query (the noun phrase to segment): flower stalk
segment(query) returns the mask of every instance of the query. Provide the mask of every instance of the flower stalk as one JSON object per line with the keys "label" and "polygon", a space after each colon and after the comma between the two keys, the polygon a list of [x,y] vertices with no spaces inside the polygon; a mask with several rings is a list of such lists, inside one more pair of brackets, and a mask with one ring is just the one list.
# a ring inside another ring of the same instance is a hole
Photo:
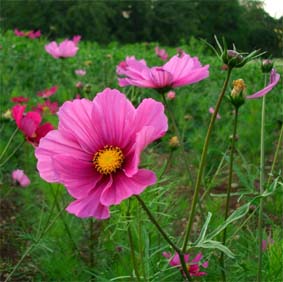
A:
{"label": "flower stalk", "polygon": [[187,252],[186,251],[188,240],[191,232],[193,220],[195,215],[196,203],[197,205],[199,195],[199,191],[201,183],[204,170],[207,153],[209,143],[212,130],[223,98],[226,91],[231,74],[232,70],[232,68],[228,68],[226,78],[220,94],[217,101],[215,108],[215,110],[211,117],[210,123],[208,128],[205,140],[203,147],[198,173],[196,182],[194,192],[191,208],[189,219],[187,225],[185,236],[182,248],[183,253]]}
{"label": "flower stalk", "polygon": [[[225,211],[225,222],[228,217],[230,201],[231,188],[232,184],[233,168],[234,155],[235,149],[235,145],[237,130],[238,118],[238,114],[239,108],[235,107],[235,112],[234,123],[232,139],[231,146],[230,157],[229,170],[229,174],[227,192],[226,202]],[[224,281],[226,281],[225,267],[224,258],[224,254],[222,251],[220,258],[221,272],[223,282]],[[222,242],[224,246],[226,243],[226,239],[227,227],[223,230],[222,238]]]}

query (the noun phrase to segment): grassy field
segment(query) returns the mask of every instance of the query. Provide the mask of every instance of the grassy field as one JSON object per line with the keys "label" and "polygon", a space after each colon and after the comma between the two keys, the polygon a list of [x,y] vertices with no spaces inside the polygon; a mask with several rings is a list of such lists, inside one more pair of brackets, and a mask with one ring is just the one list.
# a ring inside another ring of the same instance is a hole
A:
{"label": "grassy field", "polygon": [[[168,262],[161,254],[165,251],[172,251],[148,219],[135,198],[124,201],[119,205],[111,207],[111,216],[110,220],[79,219],[63,210],[71,200],[63,185],[47,183],[40,178],[36,169],[36,162],[33,146],[25,141],[22,133],[18,131],[14,137],[8,150],[0,161],[1,228],[1,280],[20,281],[136,281],[133,268],[130,241],[134,250],[134,255],[142,281],[183,281],[178,269],[168,267]],[[107,87],[120,89],[137,106],[146,96],[161,101],[161,97],[153,90],[130,87],[122,88],[118,86],[116,71],[117,64],[131,54],[140,59],[144,58],[150,66],[162,65],[162,61],[154,53],[155,43],[120,45],[114,42],[107,46],[100,46],[95,43],[80,41],[78,53],[75,57],[57,61],[45,52],[44,46],[48,41],[44,38],[33,40],[14,36],[11,32],[0,35],[1,123],[0,155],[16,128],[15,121],[3,117],[4,113],[13,106],[10,98],[18,96],[28,97],[27,110],[31,109],[42,101],[35,93],[55,85],[59,87],[57,93],[49,99],[61,105],[67,100],[73,99],[77,94],[90,99]],[[221,69],[222,64],[202,42],[192,40],[175,49],[164,46],[171,57],[179,47],[193,56],[198,56],[203,65],[210,64],[210,77],[199,83],[176,89],[176,99],[168,101],[174,113],[183,139],[186,155],[179,149],[172,151],[168,143],[174,132],[171,126],[165,136],[148,147],[144,153],[141,166],[151,168],[159,177],[156,185],[148,187],[141,196],[166,230],[177,244],[181,243],[192,199],[193,189],[205,135],[210,119],[209,107],[214,106],[225,78],[225,71]],[[192,242],[196,239],[208,213],[213,213],[208,229],[209,233],[223,222],[229,158],[228,154],[231,142],[233,111],[228,99],[224,99],[220,109],[221,119],[217,120],[210,143],[204,178],[201,188],[202,200],[193,227]],[[233,195],[230,207],[231,212],[250,200],[258,193],[260,144],[261,99],[247,100],[240,110],[233,179]],[[227,247],[236,255],[233,259],[226,257],[227,280],[233,282],[256,281],[258,240],[257,225],[257,200],[245,216],[228,227]],[[264,200],[264,239],[271,235],[274,242],[263,254],[263,282],[278,282],[283,280],[282,266],[283,244],[282,234],[283,194],[281,178],[275,192]],[[282,101],[282,82],[266,97],[266,176],[270,171],[283,120]],[[264,78],[260,68],[260,61],[253,61],[241,69],[234,69],[228,91],[232,88],[231,81],[243,77],[247,86],[249,95],[263,88]],[[206,276],[199,277],[197,281],[220,281],[219,249],[192,249],[192,254],[202,251],[205,260],[210,261]],[[31,185],[25,188],[18,187],[12,182],[11,172],[18,168],[23,169],[31,180]],[[46,111],[43,119],[57,126],[57,116]],[[275,176],[282,172],[282,147],[275,169]],[[282,77],[283,60],[275,60],[275,67]],[[87,75],[80,77],[75,74],[75,69],[85,69]],[[19,144],[23,144],[5,164],[1,165]],[[75,84],[80,81],[84,84],[84,89],[77,89]],[[190,174],[186,169],[185,157],[190,165]],[[171,161],[166,166],[169,156]]]}

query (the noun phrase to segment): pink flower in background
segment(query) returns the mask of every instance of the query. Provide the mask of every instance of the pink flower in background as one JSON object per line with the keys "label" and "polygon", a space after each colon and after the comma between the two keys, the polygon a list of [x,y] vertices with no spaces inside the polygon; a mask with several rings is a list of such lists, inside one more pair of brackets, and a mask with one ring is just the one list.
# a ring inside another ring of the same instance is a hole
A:
{"label": "pink flower in background", "polygon": [[146,88],[165,89],[178,87],[199,82],[209,76],[209,70],[208,72],[209,64],[203,67],[200,63],[197,57],[192,58],[187,54],[185,54],[181,57],[176,56],[178,55],[173,56],[167,63],[160,67],[155,67],[149,68],[144,60],[139,61],[132,57],[127,57],[126,60],[120,63],[117,68],[117,74],[124,77],[118,79],[120,87],[131,85]]}
{"label": "pink flower in background", "polygon": [[80,35],[77,35],[73,36],[72,42],[73,41],[75,45],[78,45],[79,41],[80,43],[81,37]]}
{"label": "pink flower in background", "polygon": [[75,86],[77,87],[75,88],[83,88],[83,83],[79,81],[80,82],[77,82]]}
{"label": "pink flower in background", "polygon": [[267,250],[267,248],[274,244],[274,240],[272,238],[270,234],[267,239],[268,240],[262,240],[262,250],[265,251]]}
{"label": "pink flower in background", "polygon": [[12,178],[14,182],[19,184],[20,186],[25,187],[29,185],[30,185],[30,180],[27,175],[25,175],[24,171],[19,169],[12,171]]}
{"label": "pink flower in background", "polygon": [[[214,114],[215,111],[213,107],[210,107],[209,109],[209,113]],[[216,118],[219,119],[221,119],[221,117],[219,113],[218,112]]]}
{"label": "pink flower in background", "polygon": [[49,97],[53,95],[57,92],[58,88],[58,86],[52,86],[51,88],[47,89],[44,90],[37,93],[37,96],[44,98],[45,98]]}
{"label": "pink flower in background", "polygon": [[81,76],[87,75],[86,74],[86,70],[81,69],[77,69],[76,71],[75,69],[75,74]]}
{"label": "pink flower in background", "polygon": [[157,56],[161,59],[165,61],[168,59],[168,55],[165,49],[161,49],[157,46],[156,48],[155,46],[155,52]]}
{"label": "pink flower in background", "polygon": [[246,97],[248,99],[252,99],[259,98],[266,95],[266,94],[272,90],[274,86],[276,86],[279,81],[280,77],[280,76],[276,71],[275,69],[272,69],[271,73],[270,71],[270,76],[269,83],[266,87],[259,91],[253,94]]}
{"label": "pink flower in background", "polygon": [[56,59],[60,58],[64,58],[71,57],[75,56],[79,48],[77,46],[73,41],[65,39],[67,40],[65,40],[59,44],[58,44],[54,41],[44,46],[47,53],[49,53],[52,57]]}
{"label": "pink flower in background", "polygon": [[39,113],[42,114],[43,114],[49,111],[52,115],[53,114],[57,113],[58,109],[59,109],[58,102],[52,102],[49,100],[44,101],[44,103],[38,104],[37,105],[37,106],[33,108],[34,111]]}
{"label": "pink flower in background", "polygon": [[18,96],[16,97],[12,97],[11,100],[13,103],[27,103],[29,100],[30,99],[22,96]]}
{"label": "pink flower in background", "polygon": [[156,176],[152,171],[138,168],[140,161],[140,156],[144,148],[152,142],[164,135],[168,127],[163,105],[151,99],[144,99],[137,109],[131,103],[125,96],[117,90],[107,89],[97,94],[93,101],[82,99],[65,102],[58,112],[59,120],[58,130],[51,131],[41,140],[35,154],[38,161],[37,166],[41,177],[48,182],[56,182],[64,184],[68,191],[75,200],[67,207],[67,211],[81,218],[92,217],[99,219],[105,219],[110,217],[109,206],[118,205],[125,199],[143,192],[146,187],[156,182]]}
{"label": "pink flower in background", "polygon": [[33,30],[26,32],[21,31],[17,29],[14,29],[14,33],[16,36],[23,37],[27,37],[31,39],[39,38],[41,36],[41,32],[40,30],[34,31]]}
{"label": "pink flower in background", "polygon": [[47,123],[40,125],[42,119],[40,114],[37,112],[30,112],[24,113],[26,107],[21,105],[17,105],[12,108],[12,116],[15,121],[18,128],[22,131],[25,136],[27,141],[33,145],[36,146],[38,145],[40,139],[46,135],[49,131],[54,129],[52,125],[49,123]]}
{"label": "pink flower in background", "polygon": [[171,100],[175,99],[176,95],[177,94],[173,91],[169,91],[167,94],[167,99],[170,100]]}
{"label": "pink flower in background", "polygon": [[15,30],[14,28],[14,33],[16,36],[23,37],[25,36],[25,32],[21,31],[16,28]]}
{"label": "pink flower in background", "polygon": [[[200,266],[204,267],[202,268],[207,268],[208,266],[208,261],[201,263],[200,262],[203,256],[202,253],[198,253],[192,260],[190,260],[190,256],[189,254],[185,254],[184,257],[185,262],[187,266],[187,269],[191,277],[192,276],[203,276],[207,274],[208,273],[200,271]],[[179,268],[182,272],[185,277],[185,273],[183,273],[183,272],[179,256],[176,252],[173,257],[172,257],[171,253],[163,252],[163,256],[168,259],[169,259],[169,264],[170,266]]]}

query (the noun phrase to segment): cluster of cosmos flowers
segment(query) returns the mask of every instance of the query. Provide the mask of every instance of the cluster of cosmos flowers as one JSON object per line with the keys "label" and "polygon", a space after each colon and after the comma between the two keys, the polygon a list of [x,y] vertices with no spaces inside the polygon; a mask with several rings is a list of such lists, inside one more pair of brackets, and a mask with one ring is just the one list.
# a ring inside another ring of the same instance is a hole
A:
{"label": "cluster of cosmos flowers", "polygon": [[[110,206],[118,205],[124,200],[134,195],[140,195],[147,187],[156,183],[157,179],[155,173],[149,169],[139,168],[142,152],[152,142],[164,136],[168,128],[168,123],[163,104],[150,98],[144,100],[136,107],[127,99],[126,95],[116,89],[105,88],[102,92],[98,93],[92,101],[87,99],[76,99],[63,103],[58,112],[59,126],[55,130],[50,123],[42,123],[41,114],[37,111],[25,112],[25,105],[18,104],[12,108],[12,115],[18,128],[24,135],[27,141],[35,145],[35,155],[37,159],[37,168],[41,177],[48,182],[54,182],[63,184],[74,199],[67,207],[68,212],[82,218],[93,217],[100,220],[110,218]],[[167,61],[164,65],[149,67],[144,59],[137,60],[134,56],[129,56],[116,67],[119,87],[132,86],[155,89],[159,93],[163,95],[168,92],[167,99],[174,99],[176,94],[172,89],[196,83],[209,77],[209,65],[203,66],[197,57],[192,57],[183,51],[168,60],[168,55],[165,50],[161,50],[157,47],[155,51],[162,60]],[[46,52],[56,59],[76,56],[80,36],[76,36],[71,40],[67,39],[58,44],[54,41],[45,46]],[[185,255],[185,261],[191,276],[201,276],[207,274],[200,269],[208,267],[208,262],[200,263],[203,254],[199,253],[191,260],[189,255]],[[269,92],[279,81],[279,74],[273,69],[270,74],[270,82],[265,88],[245,98],[252,99],[261,97]],[[247,91],[245,84],[241,79],[233,82],[234,87],[231,95],[238,95]],[[164,252],[164,257],[168,259],[170,265],[181,269],[178,254],[172,255]],[[54,86],[36,94],[46,99],[56,93],[58,86]],[[25,186],[29,182],[23,176],[23,171],[15,171],[12,178]],[[76,71],[77,75],[84,76],[86,72],[81,69]],[[210,107],[209,112],[214,114],[214,109]],[[217,114],[218,119],[222,118]]]}

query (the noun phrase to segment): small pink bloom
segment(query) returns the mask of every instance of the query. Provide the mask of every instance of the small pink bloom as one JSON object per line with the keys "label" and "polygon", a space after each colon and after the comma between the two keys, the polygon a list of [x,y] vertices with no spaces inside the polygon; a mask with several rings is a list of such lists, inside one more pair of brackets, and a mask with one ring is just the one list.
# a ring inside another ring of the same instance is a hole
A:
{"label": "small pink bloom", "polygon": [[[213,107],[210,107],[209,109],[209,113],[214,114],[215,111]],[[221,119],[221,117],[219,113],[218,112],[216,118],[219,119]]]}
{"label": "small pink bloom", "polygon": [[49,97],[53,95],[57,92],[58,88],[58,86],[53,86],[49,89],[46,89],[37,93],[37,96],[44,98],[45,98]]}
{"label": "small pink bloom", "polygon": [[13,103],[27,103],[29,100],[30,99],[22,96],[18,96],[16,97],[12,97],[11,100]]}
{"label": "small pink bloom", "polygon": [[[200,262],[203,256],[202,253],[198,253],[192,260],[190,260],[190,256],[189,254],[185,254],[184,257],[185,262],[187,266],[187,269],[191,277],[192,276],[203,276],[207,274],[206,272],[201,272],[200,270],[200,266],[204,267],[202,268],[207,268],[208,266],[208,261],[207,261],[203,263]],[[179,268],[182,272],[182,273],[185,277],[185,273],[183,272],[181,264],[179,255],[176,252],[173,257],[171,254],[172,253],[163,252],[163,256],[168,259],[169,259],[169,264],[170,266]]]}
{"label": "small pink bloom", "polygon": [[176,95],[177,94],[173,91],[169,91],[167,94],[167,99],[170,100],[171,100],[175,99]]}
{"label": "small pink bloom", "polygon": [[270,237],[272,236],[270,234],[267,239],[268,240],[262,240],[262,250],[265,251],[267,250],[267,248],[274,244],[274,240]]}
{"label": "small pink bloom", "polygon": [[73,41],[75,45],[78,45],[79,41],[80,43],[81,37],[80,35],[77,35],[73,36],[72,42]]}
{"label": "small pink bloom", "polygon": [[15,121],[18,128],[22,131],[25,136],[27,141],[33,145],[36,146],[38,145],[40,139],[44,136],[51,130],[53,129],[53,127],[50,123],[46,123],[42,125],[40,125],[41,121],[41,115],[37,112],[30,112],[24,113],[26,107],[21,105],[17,105],[12,108],[12,116]]}
{"label": "small pink bloom", "polygon": [[48,182],[55,182],[64,184],[70,195],[76,199],[67,207],[67,211],[81,218],[92,217],[99,219],[105,219],[110,217],[109,206],[120,204],[123,200],[135,195],[142,193],[145,188],[156,182],[156,176],[152,171],[139,168],[140,156],[144,148],[152,142],[164,135],[168,127],[163,105],[151,99],[144,99],[137,109],[131,103],[125,96],[117,90],[107,89],[97,94],[93,101],[85,99],[77,99],[65,102],[58,112],[59,120],[58,130],[53,130],[40,140],[40,143],[35,152],[38,161],[37,167],[41,177]]}
{"label": "small pink bloom", "polygon": [[155,67],[149,68],[144,60],[136,60],[135,57],[127,57],[125,61],[120,63],[117,67],[117,74],[124,77],[118,79],[120,87],[131,85],[139,87],[148,88],[163,89],[174,88],[190,84],[196,83],[208,77],[209,73],[208,69],[209,65],[203,67],[200,63],[197,57],[192,58],[187,54],[185,54],[181,57],[176,56],[178,55],[173,56],[167,63],[160,67]]}
{"label": "small pink bloom", "polygon": [[166,61],[168,59],[168,55],[166,51],[164,50],[166,49],[161,49],[157,46],[155,49],[155,52],[158,57],[164,61]]}
{"label": "small pink bloom", "polygon": [[37,106],[33,108],[34,111],[39,113],[42,114],[48,111],[52,114],[53,114],[57,113],[59,106],[58,108],[58,103],[56,102],[52,102],[49,100],[45,100],[47,101],[43,101],[45,102],[37,105]]}
{"label": "small pink bloom", "polygon": [[39,38],[41,35],[41,31],[39,30],[37,31],[32,31],[28,32],[27,36],[31,39]]}
{"label": "small pink bloom", "polygon": [[270,71],[270,76],[269,83],[266,87],[259,91],[253,94],[246,97],[248,99],[252,99],[259,98],[266,95],[269,92],[276,86],[279,81],[280,77],[280,76],[276,71],[275,69],[272,69],[271,73]]}
{"label": "small pink bloom", "polygon": [[25,32],[21,31],[17,29],[14,29],[14,33],[16,36],[23,37],[25,36]]}
{"label": "small pink bloom", "polygon": [[12,171],[12,178],[14,182],[19,184],[20,186],[25,187],[29,185],[30,184],[30,180],[27,175],[25,175],[24,171],[19,169]]}
{"label": "small pink bloom", "polygon": [[84,76],[86,74],[86,70],[80,69],[76,70],[75,69],[75,74],[80,76]]}
{"label": "small pink bloom", "polygon": [[53,41],[45,46],[45,48],[46,52],[50,54],[53,58],[57,59],[60,58],[64,58],[71,57],[75,56],[79,48],[77,46],[73,41],[69,40],[66,39],[58,45],[55,41]]}
{"label": "small pink bloom", "polygon": [[79,81],[79,82],[76,83],[76,88],[83,88],[83,83]]}

